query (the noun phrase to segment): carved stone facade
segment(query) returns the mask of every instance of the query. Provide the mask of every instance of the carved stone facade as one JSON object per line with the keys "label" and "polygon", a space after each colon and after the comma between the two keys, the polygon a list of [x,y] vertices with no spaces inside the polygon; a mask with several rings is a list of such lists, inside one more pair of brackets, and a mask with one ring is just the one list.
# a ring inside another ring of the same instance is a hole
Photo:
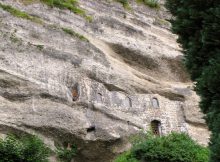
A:
{"label": "carved stone facade", "polygon": [[[104,109],[111,111],[111,110],[115,110],[129,115],[138,117],[142,122],[138,123],[132,121],[128,121],[129,124],[136,124],[140,125],[140,128],[147,131],[151,129],[151,122],[155,120],[161,122],[161,135],[165,135],[173,131],[178,132],[183,132],[187,133],[188,132],[186,124],[186,120],[184,117],[184,102],[176,100],[170,100],[164,97],[157,94],[128,94],[124,92],[120,91],[111,91],[107,90],[103,84],[89,80],[80,81],[80,94],[79,101],[82,102],[90,103],[94,105],[98,104]],[[93,122],[95,125],[96,120],[100,120],[95,118]]]}

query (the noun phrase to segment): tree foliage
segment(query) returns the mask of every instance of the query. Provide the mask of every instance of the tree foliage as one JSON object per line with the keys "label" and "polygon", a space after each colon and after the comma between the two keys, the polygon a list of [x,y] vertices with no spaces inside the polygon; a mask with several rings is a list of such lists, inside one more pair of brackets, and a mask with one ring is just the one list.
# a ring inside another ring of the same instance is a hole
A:
{"label": "tree foliage", "polygon": [[17,137],[13,135],[9,135],[4,139],[0,139],[0,162],[48,162],[48,157],[50,152],[49,148],[45,146],[43,142],[38,138],[35,136],[24,136],[20,138]]}
{"label": "tree foliage", "polygon": [[156,137],[149,134],[146,137],[144,141],[140,141],[134,145],[132,149],[130,151],[123,154],[116,159],[115,162],[137,162],[141,161],[146,162],[208,162],[209,150],[206,148],[199,145],[194,141],[187,135],[185,134],[181,134],[173,133],[169,135],[161,137],[157,136]]}
{"label": "tree foliage", "polygon": [[212,134],[210,145],[211,151],[211,161],[214,162],[220,161],[220,87],[219,89],[220,83],[220,0],[167,0],[166,6],[171,13],[174,17],[171,21],[172,25],[172,29],[174,33],[179,35],[178,42],[182,45],[185,56],[185,64],[190,74],[193,81],[196,81],[196,88],[197,93],[201,96],[201,100],[200,105],[201,109],[206,115],[206,121]]}

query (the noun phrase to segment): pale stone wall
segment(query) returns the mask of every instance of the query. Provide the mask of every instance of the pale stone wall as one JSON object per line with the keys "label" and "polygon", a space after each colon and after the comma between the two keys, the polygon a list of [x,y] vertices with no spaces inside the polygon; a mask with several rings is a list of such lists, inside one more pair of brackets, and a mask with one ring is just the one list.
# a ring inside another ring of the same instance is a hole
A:
{"label": "pale stone wall", "polygon": [[[10,132],[36,134],[42,138],[54,150],[55,144],[74,143],[80,148],[76,161],[82,162],[110,162],[116,155],[130,148],[129,137],[144,130],[149,130],[151,121],[156,120],[161,121],[162,134],[166,135],[172,131],[186,132],[201,144],[208,144],[209,133],[198,107],[199,98],[192,89],[192,84],[182,64],[182,56],[181,49],[176,42],[177,36],[171,33],[169,29],[170,25],[165,19],[171,17],[163,7],[159,10],[154,10],[142,5],[137,5],[133,0],[131,4],[133,11],[125,10],[119,3],[100,0],[79,0],[80,6],[85,9],[87,14],[93,17],[93,22],[88,22],[82,17],[69,11],[52,8],[37,2],[29,5],[24,5],[21,1],[7,0],[0,0],[4,5],[10,5],[31,15],[35,15],[43,20],[44,24],[38,24],[25,19],[18,18],[0,8],[0,133],[6,134]],[[67,28],[86,37],[89,41],[83,41],[64,32],[61,28]],[[160,109],[153,108],[152,101],[154,97],[158,99]],[[74,92],[74,88],[78,93]]]}

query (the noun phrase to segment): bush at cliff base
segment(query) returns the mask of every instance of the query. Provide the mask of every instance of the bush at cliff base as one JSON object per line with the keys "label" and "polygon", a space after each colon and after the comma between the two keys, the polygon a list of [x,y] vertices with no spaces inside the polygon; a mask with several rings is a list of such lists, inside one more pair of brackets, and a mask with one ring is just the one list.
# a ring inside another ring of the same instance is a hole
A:
{"label": "bush at cliff base", "polygon": [[212,162],[220,162],[220,87],[220,20],[220,0],[166,0],[166,6],[173,16],[171,20],[172,27],[172,31],[178,35],[178,42],[182,45],[183,51],[185,57],[184,61],[189,73],[190,73],[192,80],[196,82],[196,92],[200,95],[201,99],[200,106],[201,110],[206,114],[205,118],[208,126],[212,133],[210,144],[211,155],[210,160]]}
{"label": "bush at cliff base", "polygon": [[132,149],[125,153],[116,158],[115,162],[208,162],[209,156],[209,149],[198,144],[187,135],[185,134],[172,133],[171,135],[159,137],[160,136],[154,136],[150,134],[147,134],[144,140],[140,140],[136,143],[134,143]]}
{"label": "bush at cliff base", "polygon": [[19,138],[13,135],[9,135],[4,139],[0,139],[0,162],[48,162],[48,157],[50,152],[49,148],[45,146],[43,142],[38,138],[35,136],[25,136],[19,137]]}

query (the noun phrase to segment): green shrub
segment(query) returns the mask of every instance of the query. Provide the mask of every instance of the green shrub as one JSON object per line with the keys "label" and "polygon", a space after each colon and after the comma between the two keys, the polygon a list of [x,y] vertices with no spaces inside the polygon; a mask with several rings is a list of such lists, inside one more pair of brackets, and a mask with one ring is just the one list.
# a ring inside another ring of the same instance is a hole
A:
{"label": "green shrub", "polygon": [[0,162],[48,162],[48,157],[50,152],[49,148],[45,146],[43,142],[38,138],[35,136],[23,136],[19,138],[12,135],[8,135],[5,139],[0,139]]}
{"label": "green shrub", "polygon": [[124,8],[125,8],[129,9],[130,7],[128,1],[129,0],[115,0],[118,2],[122,4]]}
{"label": "green shrub", "polygon": [[128,152],[126,152],[116,158],[114,162],[139,162],[135,157],[134,158],[129,150]]}
{"label": "green shrub", "polygon": [[169,135],[161,137],[155,136],[153,136],[149,134],[147,134],[145,140],[140,141],[140,140],[136,143],[135,143],[130,151],[123,154],[116,159],[115,162],[134,162],[138,161],[155,162],[208,162],[209,153],[208,149],[199,145],[194,141],[187,135],[185,134],[181,134],[173,133]]}
{"label": "green shrub", "polygon": [[59,159],[64,162],[71,162],[71,160],[75,157],[77,152],[77,148],[76,145],[72,145],[70,149],[64,148],[58,148],[56,152]]}

